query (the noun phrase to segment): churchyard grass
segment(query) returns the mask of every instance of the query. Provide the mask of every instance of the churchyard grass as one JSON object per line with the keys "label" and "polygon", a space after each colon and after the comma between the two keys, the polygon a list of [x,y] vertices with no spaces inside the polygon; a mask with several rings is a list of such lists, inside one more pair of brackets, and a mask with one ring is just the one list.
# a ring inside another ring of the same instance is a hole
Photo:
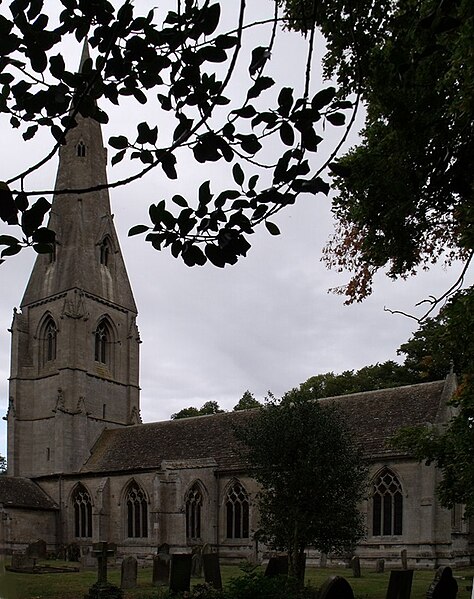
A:
{"label": "churchyard grass", "polygon": [[[94,569],[79,572],[62,574],[22,574],[8,572],[0,578],[0,599],[83,599],[84,595],[97,578],[97,573]],[[388,584],[389,572],[378,574],[372,569],[362,568],[362,577],[358,579],[353,578],[351,570],[347,568],[327,569],[307,568],[305,582],[316,588],[320,587],[328,576],[336,574],[345,577],[352,586],[356,599],[385,599]],[[151,568],[139,568],[138,573],[138,587],[124,591],[124,599],[157,599],[161,596],[156,588],[151,585],[152,573]],[[434,571],[415,571],[411,599],[425,599],[427,590],[434,576]],[[474,573],[474,569],[454,571],[458,581],[459,591],[457,599],[470,599],[470,594],[466,590],[466,586],[471,583]],[[222,575],[224,586],[230,578],[245,575],[237,566],[222,566]],[[118,585],[120,581],[120,568],[110,568],[108,575],[109,581]],[[204,579],[192,578],[191,585],[202,583]],[[56,561],[53,565],[59,565]]]}

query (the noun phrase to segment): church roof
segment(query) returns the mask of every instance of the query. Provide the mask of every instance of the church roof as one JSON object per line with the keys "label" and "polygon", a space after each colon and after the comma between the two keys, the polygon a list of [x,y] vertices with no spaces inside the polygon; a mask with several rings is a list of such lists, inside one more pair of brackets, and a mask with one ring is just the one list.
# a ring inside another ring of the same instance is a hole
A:
{"label": "church roof", "polygon": [[[160,468],[163,461],[194,464],[199,460],[214,459],[217,470],[229,470],[245,468],[233,432],[234,426],[243,423],[254,414],[256,410],[248,410],[138,425],[124,429],[105,430],[93,449],[91,456],[84,466],[81,472],[128,471]],[[445,418],[444,407],[454,388],[443,381],[359,393],[320,400],[338,405],[344,414],[357,442],[362,448],[368,459],[402,456],[406,453],[386,446],[386,440],[402,427],[436,423]]]}
{"label": "church roof", "polygon": [[36,484],[27,478],[19,477],[15,477],[4,475],[0,475],[0,503],[5,507],[12,507],[45,510],[54,510],[59,508],[54,501]]}

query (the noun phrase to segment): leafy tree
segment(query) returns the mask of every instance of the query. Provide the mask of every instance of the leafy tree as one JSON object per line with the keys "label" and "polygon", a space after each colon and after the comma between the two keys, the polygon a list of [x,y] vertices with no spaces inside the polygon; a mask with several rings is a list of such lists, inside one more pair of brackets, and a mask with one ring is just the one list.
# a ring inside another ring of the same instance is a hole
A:
{"label": "leafy tree", "polygon": [[233,411],[245,410],[250,409],[256,408],[261,406],[261,404],[254,396],[249,390],[246,390],[243,395],[240,399],[238,403],[234,406]]}
{"label": "leafy tree", "polygon": [[353,547],[364,534],[364,527],[358,505],[364,496],[367,472],[344,421],[334,406],[315,401],[310,391],[294,389],[284,395],[281,401],[270,396],[254,417],[235,432],[244,445],[244,454],[252,469],[252,474],[262,487],[258,500],[262,538],[271,548],[288,551],[289,557],[289,573],[303,583],[304,579],[304,550],[311,545],[324,552],[341,552]]}
{"label": "leafy tree", "polygon": [[340,374],[335,374],[332,372],[313,376],[299,386],[301,389],[310,391],[315,398],[321,398],[373,390],[400,386],[417,382],[420,380],[416,374],[409,371],[406,365],[400,365],[393,361],[389,360],[381,364],[377,364],[364,367],[357,371],[345,371]]}
{"label": "leafy tree", "polygon": [[472,51],[474,32],[474,4],[468,0],[443,1],[439,0],[365,0],[356,4],[345,0],[323,3],[310,0],[280,0],[292,28],[306,33],[316,24],[327,38],[327,53],[324,60],[326,74],[338,80],[342,97],[355,92],[368,109],[366,123],[361,135],[361,142],[332,166],[339,192],[333,202],[333,212],[336,219],[336,232],[325,251],[325,260],[330,267],[351,271],[353,276],[348,285],[337,290],[346,295],[348,303],[361,300],[371,292],[373,275],[383,267],[391,278],[404,277],[442,257],[449,261],[458,257],[469,260],[474,250],[473,222],[474,218],[474,55]]}
{"label": "leafy tree", "polygon": [[5,474],[6,474],[7,468],[7,464],[6,459],[4,456],[0,456],[0,475]]}
{"label": "leafy tree", "polygon": [[[221,24],[221,3],[207,0],[176,0],[176,9],[164,14],[154,9],[142,15],[132,0],[122,0],[116,8],[106,0],[61,0],[58,24],[47,16],[43,0],[13,0],[0,17],[0,112],[9,117],[12,127],[18,128],[25,140],[33,138],[40,127],[50,129],[53,149],[36,165],[0,184],[0,218],[8,224],[21,226],[21,236],[1,235],[2,258],[18,253],[28,243],[39,252],[50,252],[55,235],[41,224],[50,206],[45,193],[29,189],[28,176],[54,156],[79,118],[90,117],[101,123],[107,123],[106,103],[119,104],[132,97],[140,106],[152,102],[157,122],[137,121],[134,135],[117,134],[108,140],[113,151],[112,165],[128,159],[136,171],[126,179],[110,182],[109,187],[127,184],[154,171],[176,181],[184,151],[199,164],[221,162],[220,172],[228,171],[229,189],[218,189],[210,180],[200,184],[196,197],[186,198],[177,193],[169,200],[162,199],[149,207],[150,223],[132,227],[130,235],[146,233],[146,239],[156,250],[167,248],[189,266],[211,263],[220,267],[234,263],[250,249],[249,237],[262,222],[272,236],[280,233],[272,218],[285,207],[293,205],[301,192],[328,194],[329,184],[320,177],[330,159],[324,160],[317,167],[311,166],[307,157],[316,153],[326,128],[343,125],[352,103],[337,99],[333,86],[311,92],[311,65],[315,44],[308,44],[308,60],[301,70],[302,94],[279,84],[265,72],[279,33],[279,13],[276,5],[268,2],[268,35],[241,60],[243,32],[255,24],[249,20],[245,0],[240,0],[236,17],[228,31]],[[86,58],[79,73],[68,71],[59,48],[70,37],[81,41],[87,36],[95,58]],[[237,74],[242,95],[232,101],[227,92]],[[165,120],[174,124],[169,136],[158,125]],[[243,61],[249,67],[243,74],[237,67]],[[271,161],[265,161],[265,148],[271,148]],[[86,191],[75,189],[59,193],[78,193]]]}
{"label": "leafy tree", "polygon": [[[474,294],[472,289],[457,294],[442,311],[437,322],[429,322],[418,337],[414,346],[407,348],[416,367],[421,363],[416,360],[421,356],[422,367],[435,368],[441,361],[436,346],[436,339],[441,340],[440,346],[451,350],[453,359],[457,359],[456,369],[460,376],[460,384],[451,403],[457,412],[445,428],[429,427],[410,428],[402,431],[392,442],[414,452],[420,461],[433,462],[440,468],[443,474],[443,479],[439,485],[438,491],[442,504],[446,507],[453,507],[457,502],[466,504],[466,516],[474,516],[474,466],[472,458],[474,454],[474,379],[473,371],[474,357],[474,339],[472,333],[474,329]],[[423,342],[429,340],[426,346],[428,353],[421,351],[419,341]]]}
{"label": "leafy tree", "polygon": [[204,403],[201,408],[192,407],[184,408],[178,412],[171,415],[171,419],[180,419],[198,416],[215,414],[225,412],[219,406],[217,402],[212,400]]}

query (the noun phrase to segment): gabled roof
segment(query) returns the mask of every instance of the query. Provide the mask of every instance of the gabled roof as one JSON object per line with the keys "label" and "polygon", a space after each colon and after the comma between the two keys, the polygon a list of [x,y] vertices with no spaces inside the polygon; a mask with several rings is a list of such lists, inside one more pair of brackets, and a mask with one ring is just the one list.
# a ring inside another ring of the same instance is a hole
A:
{"label": "gabled roof", "polygon": [[[245,469],[245,464],[239,455],[238,444],[233,433],[234,426],[245,422],[256,410],[248,410],[138,425],[124,429],[105,430],[94,447],[91,456],[80,472],[137,471],[147,469],[159,469],[163,461],[196,464],[196,460],[215,460],[215,467],[219,470]],[[444,405],[451,395],[453,387],[441,381],[367,392],[319,400],[325,403],[334,403],[340,407],[357,442],[362,448],[368,459],[404,455],[403,453],[386,446],[386,440],[402,427],[430,423],[438,423],[444,416]]]}
{"label": "gabled roof", "polygon": [[12,507],[43,510],[54,510],[59,509],[57,505],[40,487],[27,478],[2,475],[0,477],[0,503],[5,507]]}

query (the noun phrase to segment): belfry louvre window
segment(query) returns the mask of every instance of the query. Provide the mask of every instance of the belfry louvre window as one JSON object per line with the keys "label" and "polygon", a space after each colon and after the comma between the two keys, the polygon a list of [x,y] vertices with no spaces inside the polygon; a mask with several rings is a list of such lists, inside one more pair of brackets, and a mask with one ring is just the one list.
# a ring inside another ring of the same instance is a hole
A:
{"label": "belfry louvre window", "polygon": [[148,507],[146,495],[143,490],[139,487],[137,483],[133,482],[129,487],[126,497],[127,531],[128,538],[142,538],[148,536]]}
{"label": "belfry louvre window", "polygon": [[244,488],[239,482],[235,482],[230,488],[227,494],[226,503],[226,535],[228,539],[241,539],[249,537],[249,498]]}
{"label": "belfry louvre window", "polygon": [[92,537],[92,507],[91,498],[88,492],[83,485],[78,485],[72,495],[72,501],[74,512],[74,533],[76,538],[88,538]]}
{"label": "belfry louvre window", "polygon": [[201,515],[203,500],[202,492],[198,484],[196,482],[189,491],[186,497],[186,536],[188,540],[197,540],[201,538]]}
{"label": "belfry louvre window", "polygon": [[57,328],[53,319],[50,315],[44,322],[41,328],[40,336],[41,344],[41,361],[43,365],[56,359],[57,349]]}
{"label": "belfry louvre window", "polygon": [[380,536],[401,535],[403,527],[403,498],[401,485],[395,474],[386,468],[377,478],[374,482],[372,499],[373,505],[373,536]]}
{"label": "belfry louvre window", "polygon": [[98,325],[95,332],[95,361],[100,362],[104,364],[110,364],[111,342],[111,337],[110,328],[107,323],[106,320],[102,320]]}

